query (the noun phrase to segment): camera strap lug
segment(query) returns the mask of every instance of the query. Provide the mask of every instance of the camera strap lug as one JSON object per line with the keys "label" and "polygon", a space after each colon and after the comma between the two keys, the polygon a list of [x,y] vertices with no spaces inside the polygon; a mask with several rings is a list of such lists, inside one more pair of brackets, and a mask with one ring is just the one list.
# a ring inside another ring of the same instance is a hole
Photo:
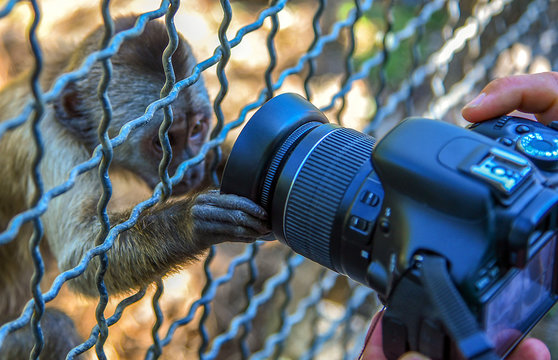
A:
{"label": "camera strap lug", "polygon": [[440,320],[461,353],[466,359],[485,360],[500,359],[495,353],[492,345],[472,314],[453,283],[447,269],[446,260],[440,256],[425,255],[421,264],[420,263],[421,280],[429,295],[433,305],[439,314]]}
{"label": "camera strap lug", "polygon": [[501,358],[495,353],[492,345],[472,314],[456,288],[448,272],[446,261],[443,257],[432,255],[423,255],[415,259],[418,271],[409,271],[399,282],[388,300],[387,310],[383,319],[384,350],[388,359],[396,359],[405,352],[411,350],[422,352],[433,359],[443,359],[451,357],[452,351],[448,346],[446,336],[452,339],[453,345],[463,358],[475,360],[496,360]]}

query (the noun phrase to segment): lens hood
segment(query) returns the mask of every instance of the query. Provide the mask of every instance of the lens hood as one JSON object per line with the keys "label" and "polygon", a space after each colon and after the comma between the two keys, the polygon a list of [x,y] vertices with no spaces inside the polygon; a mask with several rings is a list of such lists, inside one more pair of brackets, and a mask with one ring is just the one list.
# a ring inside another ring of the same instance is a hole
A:
{"label": "lens hood", "polygon": [[265,175],[275,154],[290,134],[303,125],[310,122],[328,123],[327,119],[323,113],[299,95],[291,93],[286,93],[277,96],[265,103],[252,117],[245,126],[234,145],[224,170],[221,187],[222,193],[233,193],[250,199],[257,203],[261,203],[260,199],[261,185],[264,181]]}

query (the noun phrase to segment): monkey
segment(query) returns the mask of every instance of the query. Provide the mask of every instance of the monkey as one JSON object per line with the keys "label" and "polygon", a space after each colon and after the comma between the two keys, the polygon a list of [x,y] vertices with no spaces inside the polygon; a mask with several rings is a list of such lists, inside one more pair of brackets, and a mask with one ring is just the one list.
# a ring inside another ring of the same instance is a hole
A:
{"label": "monkey", "polygon": [[[109,294],[124,294],[148,286],[156,280],[201,258],[210,246],[226,241],[251,242],[269,232],[266,211],[248,199],[233,195],[220,194],[218,190],[199,190],[206,176],[206,163],[202,162],[188,170],[181,183],[173,187],[172,197],[144,211],[133,227],[119,234],[107,255],[109,265],[103,280]],[[45,190],[50,189],[64,182],[73,167],[88,160],[99,143],[97,131],[103,112],[97,96],[97,87],[103,73],[102,64],[97,62],[83,79],[67,84],[57,98],[47,105],[44,116],[39,124],[44,141],[44,152],[39,167]],[[139,37],[125,41],[116,54],[111,57],[112,77],[108,90],[113,113],[108,133],[112,139],[126,122],[142,115],[148,105],[159,98],[165,79],[162,62],[163,52],[168,42],[166,28],[160,21],[150,21]],[[79,175],[71,190],[51,200],[46,211],[40,218],[44,229],[41,251],[45,260],[51,259],[61,272],[78,266],[85,253],[94,247],[101,223],[96,208],[102,192],[99,174],[93,170]],[[33,161],[37,152],[32,135],[31,121],[5,133],[0,139],[0,231],[5,230],[13,216],[33,206],[36,191],[32,181]],[[118,196],[132,196],[137,205],[136,186],[127,184],[142,183],[152,190],[160,181],[158,167],[163,153],[157,132],[164,116],[159,110],[151,121],[135,130],[124,143],[115,148],[109,174],[115,188],[127,190],[128,194],[113,193],[112,205]],[[183,90],[171,105],[174,120],[168,134],[172,149],[169,174],[173,175],[180,163],[198,154],[203,144],[208,141],[212,112],[208,94],[202,78]],[[33,229],[30,223],[21,228],[16,239],[0,247],[0,325],[15,319],[30,298],[30,281],[33,265],[28,247],[28,240]],[[59,359],[80,342],[71,321],[62,311],[47,308],[41,323],[45,339],[41,359]],[[41,77],[41,88],[48,89],[60,74],[77,69],[88,54],[99,49],[105,28],[99,27],[84,38],[76,47],[55,55],[46,61]],[[18,116],[30,98],[30,73],[24,73],[11,80],[0,92],[0,122]],[[28,326],[9,336],[0,349],[0,359],[17,359],[31,350],[34,341]],[[171,59],[177,80],[185,78],[197,63],[190,45],[181,35],[179,45]],[[67,282],[71,289],[86,296],[99,297],[95,274],[100,260],[95,257],[82,275]],[[108,215],[111,226],[130,218],[132,207],[120,209],[109,206]],[[134,26],[136,16],[125,16],[115,19],[115,33]],[[117,186],[116,182],[131,178],[130,182]]]}

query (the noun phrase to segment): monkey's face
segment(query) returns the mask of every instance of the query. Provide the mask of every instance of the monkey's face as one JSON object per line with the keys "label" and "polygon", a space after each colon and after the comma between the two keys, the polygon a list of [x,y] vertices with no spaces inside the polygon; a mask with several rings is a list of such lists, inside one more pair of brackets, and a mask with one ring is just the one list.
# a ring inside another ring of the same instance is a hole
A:
{"label": "monkey's face", "polygon": [[[190,92],[185,92],[172,104],[173,122],[168,131],[168,138],[172,151],[172,157],[168,169],[168,174],[172,177],[176,172],[180,164],[198,155],[203,145],[207,142],[211,125],[211,109],[209,101],[204,92],[200,97]],[[136,173],[146,182],[149,187],[154,188],[161,180],[159,174],[159,166],[164,154],[163,148],[159,136],[159,128],[164,118],[162,110],[157,112],[151,121],[143,127],[139,128],[121,145],[114,150],[114,163]],[[181,182],[173,186],[173,194],[178,195],[197,188],[203,182],[205,174],[205,159],[198,164],[187,169]],[[114,125],[118,126],[115,120]]]}
{"label": "monkey's face", "polygon": [[[169,175],[173,176],[181,163],[199,154],[201,148],[208,139],[211,120],[211,106],[203,83],[197,83],[187,89],[172,103],[173,123],[167,133],[172,152],[172,158],[168,168]],[[165,118],[161,109],[147,124],[134,130],[125,142],[115,148],[112,166],[122,167],[136,174],[148,184],[152,189],[160,182],[159,165],[163,157],[163,150],[159,137],[159,128]],[[91,151],[98,145],[97,127],[101,119],[98,118],[102,111],[95,99],[85,102],[80,94],[91,93],[92,89],[81,90],[82,83],[68,86],[54,105],[57,120]],[[109,130],[109,137],[116,137],[123,126],[129,121],[140,116],[151,102],[156,101],[162,84],[154,82],[144,82],[136,85],[132,94],[114,90],[110,93],[113,106],[113,116]],[[194,189],[201,185],[205,175],[205,160],[187,170],[181,182],[173,187],[173,194],[178,195]]]}

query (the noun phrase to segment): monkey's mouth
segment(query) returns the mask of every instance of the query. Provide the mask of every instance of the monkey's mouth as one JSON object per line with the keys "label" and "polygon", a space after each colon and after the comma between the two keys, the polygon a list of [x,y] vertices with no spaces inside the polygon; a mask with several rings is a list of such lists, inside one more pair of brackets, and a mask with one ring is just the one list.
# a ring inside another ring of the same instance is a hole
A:
{"label": "monkey's mouth", "polygon": [[[205,170],[205,162],[202,162],[187,171],[184,175],[182,180],[177,184],[172,186],[172,195],[181,195],[191,191],[195,191],[200,190],[203,186],[204,182]],[[160,180],[157,176],[149,177],[142,176],[143,179],[152,190],[159,184]],[[177,166],[170,166],[168,172],[171,177],[175,174]]]}

